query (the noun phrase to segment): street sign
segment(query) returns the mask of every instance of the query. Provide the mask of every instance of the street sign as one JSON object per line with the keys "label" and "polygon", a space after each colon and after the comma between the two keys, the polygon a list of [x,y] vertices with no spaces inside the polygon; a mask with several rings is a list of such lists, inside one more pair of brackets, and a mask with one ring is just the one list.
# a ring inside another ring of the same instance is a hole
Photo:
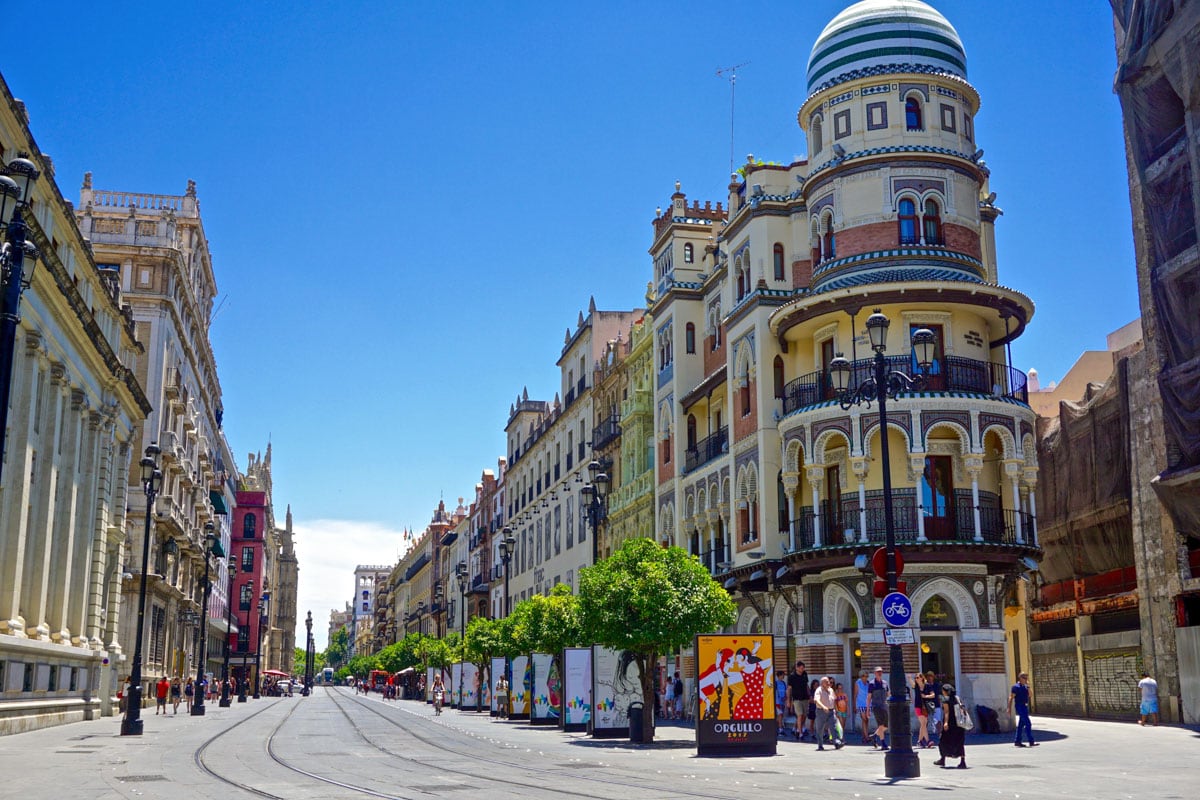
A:
{"label": "street sign", "polygon": [[908,597],[898,592],[892,592],[885,597],[882,604],[882,611],[885,622],[890,626],[899,627],[907,625],[912,617],[912,604]]}
{"label": "street sign", "polygon": [[884,636],[884,641],[888,645],[915,644],[915,634],[913,628],[885,628],[883,632]]}
{"label": "street sign", "polygon": [[[883,579],[887,577],[887,551],[885,547],[881,547],[876,549],[872,555],[871,561],[874,572],[878,578]],[[896,570],[897,576],[903,575],[904,565],[904,560],[900,551],[897,549],[895,554],[896,562]]]}

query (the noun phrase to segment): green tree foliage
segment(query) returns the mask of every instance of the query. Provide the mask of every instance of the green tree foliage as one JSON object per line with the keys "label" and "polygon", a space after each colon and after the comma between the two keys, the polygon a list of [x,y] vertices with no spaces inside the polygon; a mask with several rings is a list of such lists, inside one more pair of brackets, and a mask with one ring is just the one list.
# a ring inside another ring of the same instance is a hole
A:
{"label": "green tree foliage", "polygon": [[339,667],[345,664],[349,648],[349,634],[347,628],[343,626],[334,632],[324,654],[324,662],[330,666]]}
{"label": "green tree foliage", "polygon": [[423,664],[419,650],[421,640],[429,637],[416,633],[410,633],[401,640],[383,649],[378,655],[381,669],[387,670],[391,674],[409,667],[416,667]]}
{"label": "green tree foliage", "polygon": [[675,651],[692,644],[695,636],[715,632],[733,623],[737,608],[723,587],[716,583],[697,559],[678,547],[663,548],[651,539],[634,538],[626,541],[611,557],[581,571],[578,610],[586,640],[633,653],[640,669],[644,704],[643,713],[644,729],[648,742],[653,740],[653,668],[660,654]]}
{"label": "green tree foliage", "polygon": [[531,651],[551,654],[558,658],[564,648],[580,646],[585,643],[579,612],[578,599],[567,585],[560,583],[553,588],[549,596],[535,596],[530,599],[529,625],[531,645]]}
{"label": "green tree foliage", "polygon": [[377,655],[373,654],[369,655],[364,655],[360,654],[355,656],[350,659],[346,666],[349,675],[355,676],[359,678],[366,678],[372,670],[381,669]]}
{"label": "green tree foliage", "polygon": [[[302,648],[295,648],[292,670],[291,674],[302,679],[306,676],[306,651]],[[324,668],[325,664],[325,653],[317,652],[314,655],[313,668],[314,676]]]}

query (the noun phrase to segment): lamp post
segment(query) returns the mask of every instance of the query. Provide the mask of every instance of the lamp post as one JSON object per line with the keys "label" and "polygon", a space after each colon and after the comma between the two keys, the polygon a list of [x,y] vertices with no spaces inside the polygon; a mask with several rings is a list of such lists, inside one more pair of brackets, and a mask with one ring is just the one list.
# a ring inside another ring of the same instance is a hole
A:
{"label": "lamp post", "polygon": [[436,608],[436,614],[431,608],[431,612],[435,617],[435,628],[437,639],[442,639],[443,622],[446,616],[445,611],[445,594],[443,585],[440,582],[435,589],[434,598],[434,608]]}
{"label": "lamp post", "polygon": [[196,685],[191,711],[191,716],[204,716],[206,709],[204,701],[205,690],[207,647],[207,625],[208,599],[211,592],[210,565],[212,557],[220,558],[225,555],[215,531],[214,524],[210,521],[205,523],[204,551],[205,571],[203,579],[200,626],[199,651]]}
{"label": "lamp post", "polygon": [[154,513],[155,499],[161,488],[163,477],[157,460],[161,450],[155,443],[146,448],[144,457],[140,460],[140,475],[146,500],[141,569],[133,662],[131,667],[129,696],[126,705],[126,715],[121,724],[121,735],[143,735],[143,722],[140,717],[142,690],[142,660],[148,560],[152,517]]}
{"label": "lamp post", "polygon": [[[28,208],[33,184],[40,174],[35,165],[22,154],[8,164],[0,178],[0,224],[6,231],[6,240],[0,248],[0,273],[3,285],[0,297],[0,469],[4,461],[17,326],[20,322],[19,307],[21,295],[30,285],[39,255],[37,248],[30,242],[26,241],[27,227],[22,215],[22,209]],[[28,274],[24,271],[28,259]]]}
{"label": "lamp post", "polygon": [[504,566],[504,613],[505,617],[509,616],[511,604],[509,590],[509,582],[510,562],[514,554],[516,541],[511,527],[505,526],[502,530],[503,537],[499,544],[500,557]]}
{"label": "lamp post", "polygon": [[261,658],[263,626],[269,619],[270,592],[264,590],[258,604],[259,621],[257,635],[255,666],[255,682],[253,699],[261,699]]}
{"label": "lamp post", "polygon": [[587,468],[592,482],[582,486],[582,511],[584,519],[591,527],[592,537],[593,565],[599,562],[599,544],[598,539],[599,525],[606,518],[608,497],[610,486],[610,478],[606,471],[611,463],[606,457],[603,462],[592,459]]}
{"label": "lamp post", "polygon": [[312,617],[311,610],[308,610],[306,618],[306,648],[305,681],[302,696],[309,696],[313,677],[313,658]]}
{"label": "lamp post", "polygon": [[[246,650],[239,650],[242,654],[242,675],[239,681],[238,692],[238,702],[242,703],[246,702],[247,698],[246,692],[249,672],[247,660]],[[250,619],[253,609],[247,608],[246,620],[247,644],[248,647],[248,636],[250,628]],[[245,585],[248,589],[248,596],[253,598],[254,588],[254,580],[252,577]],[[241,603],[239,596],[239,607]]]}
{"label": "lamp post", "polygon": [[418,602],[417,613],[418,628],[417,632],[419,636],[423,635],[423,618],[426,606],[424,600]]}
{"label": "lamp post", "polygon": [[230,638],[234,585],[238,571],[237,562],[231,557],[228,561],[227,579],[229,584],[226,619],[226,627],[223,652],[223,676],[221,696],[219,702],[219,707],[228,707],[232,704],[229,686],[230,674],[230,653],[231,649]]}
{"label": "lamp post", "polygon": [[[853,366],[840,354],[829,363],[830,377],[844,411],[859,403],[869,407],[872,401],[878,401],[884,502],[886,569],[888,593],[898,591],[897,553],[893,515],[890,457],[888,445],[887,399],[897,399],[901,393],[917,390],[924,386],[936,343],[934,334],[929,329],[919,329],[912,334],[912,346],[921,372],[915,375],[889,369],[885,355],[889,319],[877,309],[866,322],[874,356],[871,375],[854,387],[850,386]],[[912,749],[910,720],[902,651],[898,644],[889,648],[890,663],[888,711],[889,748],[885,756],[885,776],[889,778],[913,778],[921,776],[918,754]]]}
{"label": "lamp post", "polygon": [[[459,611],[460,633],[460,648],[465,644],[465,632],[466,610],[465,597],[468,581],[467,566],[465,562],[459,562],[456,566],[456,576],[460,591],[460,606]],[[461,713],[463,697],[463,671],[460,669],[458,708]]]}

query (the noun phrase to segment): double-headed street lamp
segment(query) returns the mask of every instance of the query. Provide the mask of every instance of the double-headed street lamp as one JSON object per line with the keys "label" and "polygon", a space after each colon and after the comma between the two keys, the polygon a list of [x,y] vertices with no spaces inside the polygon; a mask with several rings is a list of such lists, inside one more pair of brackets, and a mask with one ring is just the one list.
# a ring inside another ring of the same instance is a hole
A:
{"label": "double-headed street lamp", "polygon": [[208,599],[211,593],[210,568],[211,558],[221,558],[225,555],[213,523],[209,520],[204,527],[204,554],[205,568],[201,606],[199,653],[195,694],[190,714],[194,716],[204,716],[206,711],[204,702],[206,673],[206,660]]}
{"label": "double-headed street lamp", "polygon": [[270,591],[264,591],[261,596],[258,605],[259,620],[256,653],[255,683],[253,699],[260,699],[262,686],[261,671],[262,662],[261,657],[264,624],[269,625]]}
{"label": "double-headed street lamp", "polygon": [[305,680],[302,696],[309,696],[313,678],[313,664],[314,654],[312,628],[313,623],[311,610],[308,610],[306,618],[306,647]]}
{"label": "double-headed street lamp", "polygon": [[[924,386],[936,347],[936,338],[932,331],[922,328],[912,333],[912,347],[920,371],[914,376],[899,370],[889,370],[885,356],[887,333],[890,322],[877,308],[866,322],[872,348],[874,352],[873,373],[855,386],[850,386],[854,366],[840,354],[830,362],[829,367],[832,383],[844,411],[859,403],[869,407],[872,401],[878,401],[884,502],[887,589],[889,593],[898,591],[897,552],[894,529],[890,457],[888,444],[887,401],[907,392],[918,391]],[[902,650],[899,645],[891,645],[889,649],[890,663],[888,710],[889,749],[885,756],[885,776],[891,778],[908,778],[921,776],[918,754],[912,749],[911,728]]]}
{"label": "double-headed street lamp", "polygon": [[[460,561],[456,566],[455,572],[460,592],[460,606],[459,610],[460,632],[460,647],[465,643],[465,633],[466,609],[465,596],[468,584],[468,569],[466,563]],[[460,670],[458,708],[462,712],[463,690],[463,677]]]}
{"label": "double-headed street lamp", "polygon": [[581,509],[584,520],[590,525],[592,534],[593,565],[599,562],[599,544],[598,537],[600,523],[606,518],[608,497],[610,488],[610,477],[606,471],[612,463],[605,457],[602,461],[593,459],[587,466],[591,482],[582,487],[582,498]]}
{"label": "double-headed street lamp", "polygon": [[228,597],[223,655],[223,676],[221,696],[219,702],[219,707],[230,707],[231,701],[229,684],[230,678],[230,654],[231,648],[230,639],[234,586],[236,577],[238,573],[237,561],[230,557],[227,562]]}
{"label": "double-headed street lamp", "polygon": [[516,540],[511,527],[505,526],[502,530],[503,537],[499,544],[499,552],[504,568],[504,613],[505,617],[509,616],[511,604],[509,590],[509,583],[510,563],[515,551]]}
{"label": "double-headed street lamp", "polygon": [[21,212],[29,207],[33,185],[40,174],[34,163],[21,154],[7,165],[0,177],[0,224],[5,230],[6,240],[0,248],[0,276],[2,283],[0,294],[0,469],[4,461],[17,326],[20,322],[19,307],[21,295],[31,284],[32,276],[40,254],[32,242],[25,240],[28,229]]}
{"label": "double-headed street lamp", "polygon": [[141,569],[133,662],[131,667],[129,696],[126,703],[126,715],[121,724],[121,735],[143,735],[143,722],[140,717],[142,690],[142,662],[148,562],[152,519],[155,507],[155,500],[162,486],[163,476],[157,460],[161,450],[155,443],[146,448],[144,457],[140,460],[140,476],[146,500]]}

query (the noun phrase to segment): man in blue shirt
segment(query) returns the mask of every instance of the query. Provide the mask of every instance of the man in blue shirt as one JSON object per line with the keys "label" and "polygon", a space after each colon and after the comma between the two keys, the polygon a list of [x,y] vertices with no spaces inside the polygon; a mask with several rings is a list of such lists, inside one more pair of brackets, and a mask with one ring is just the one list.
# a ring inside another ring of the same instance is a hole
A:
{"label": "man in blue shirt", "polygon": [[1007,706],[1007,710],[1010,715],[1015,711],[1017,719],[1014,737],[1014,745],[1018,747],[1025,747],[1020,738],[1023,729],[1025,732],[1027,741],[1029,746],[1037,746],[1033,739],[1029,710],[1031,695],[1031,690],[1028,684],[1028,673],[1022,673],[1018,675],[1017,682],[1012,686]]}

